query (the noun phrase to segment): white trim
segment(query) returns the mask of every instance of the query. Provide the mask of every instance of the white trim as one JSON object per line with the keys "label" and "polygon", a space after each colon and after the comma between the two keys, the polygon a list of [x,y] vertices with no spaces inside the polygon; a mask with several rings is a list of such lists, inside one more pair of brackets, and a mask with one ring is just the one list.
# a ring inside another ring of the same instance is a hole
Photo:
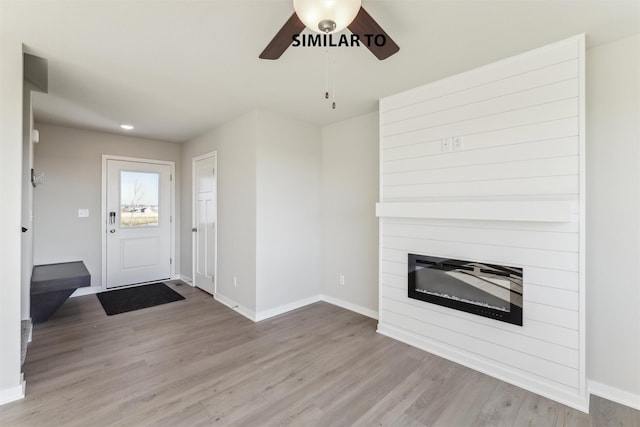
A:
{"label": "white trim", "polygon": [[10,388],[0,390],[0,405],[2,405],[25,398],[26,381],[24,379],[24,374],[21,373],[20,384]]}
{"label": "white trim", "polygon": [[341,299],[326,295],[320,295],[320,300],[328,303],[345,309],[365,316],[374,319],[378,320],[378,312],[370,309]]}
{"label": "white trim", "polygon": [[177,279],[181,280],[189,285],[193,287],[194,286],[192,278],[182,274],[178,274],[180,275],[177,275]]}
{"label": "white trim", "polygon": [[[214,274],[213,278],[214,292],[215,296],[217,292],[218,253],[218,231],[219,229],[217,205],[218,207],[218,182],[217,151],[214,150],[197,156],[192,157],[191,167],[192,183],[191,181],[192,213],[192,230],[196,225],[196,178],[195,176],[196,170],[195,166],[196,162],[210,158],[214,158],[214,173],[215,199],[216,210],[215,217],[216,218],[214,239],[214,251],[215,255],[214,260]],[[190,230],[191,235],[192,247],[191,258],[192,256],[192,279],[189,283],[195,288],[196,266],[196,241],[193,237],[193,231]]]}
{"label": "white trim", "polygon": [[637,410],[640,410],[640,394],[636,394],[626,391],[592,380],[588,380],[587,384],[588,384],[589,393],[600,397]]}
{"label": "white trim", "polygon": [[587,353],[586,338],[586,330],[587,326],[586,317],[586,216],[586,126],[585,112],[586,108],[585,88],[586,72],[585,60],[586,54],[585,35],[584,33],[577,36],[579,47],[578,57],[579,59],[579,100],[578,104],[579,108],[579,172],[579,254],[579,320],[580,324],[579,333],[579,388],[578,393],[580,397],[586,399],[588,406],[589,398],[587,379],[586,354]]}
{"label": "white trim", "polygon": [[102,290],[107,290],[106,276],[107,274],[107,262],[106,247],[107,241],[106,237],[107,225],[106,210],[107,188],[107,160],[113,160],[124,161],[162,165],[166,165],[170,167],[170,173],[172,177],[170,181],[170,213],[172,220],[170,226],[170,256],[173,261],[170,266],[170,277],[174,277],[176,273],[176,225],[177,221],[176,214],[176,192],[175,187],[177,178],[175,171],[175,161],[168,161],[152,159],[139,158],[102,154],[102,174],[101,197],[101,229],[102,251],[102,265],[101,272]]}
{"label": "white trim", "polygon": [[91,287],[86,287],[78,288],[71,294],[69,298],[73,298],[88,295],[96,294],[103,291],[104,290],[102,286],[89,286]]}
{"label": "white trim", "polygon": [[316,295],[308,298],[303,299],[290,303],[273,308],[257,312],[255,317],[255,321],[257,322],[286,313],[311,304],[321,301],[322,297],[320,295]]}
{"label": "white trim", "polygon": [[469,200],[411,203],[376,203],[376,216],[381,217],[412,218],[427,218],[473,220],[516,221],[559,222],[571,222],[574,201],[570,200],[533,200]]}
{"label": "white trim", "polygon": [[213,296],[215,300],[232,309],[236,311],[240,314],[249,319],[255,322],[256,316],[255,311],[248,308],[240,304],[229,298],[218,293]]}
{"label": "white trim", "polygon": [[379,322],[377,332],[388,337],[402,342],[417,348],[501,380],[573,408],[585,413],[589,411],[588,396],[581,396],[553,386],[545,382],[535,380],[501,364],[493,363],[489,360],[479,358],[465,352],[458,351],[448,346],[444,346],[432,340],[395,327],[390,325]]}
{"label": "white trim", "polygon": [[299,300],[273,308],[256,312],[240,304],[229,298],[217,293],[214,297],[215,300],[236,311],[254,322],[262,321],[297,309],[302,307],[322,301],[373,319],[378,319],[378,312],[334,297],[320,294]]}

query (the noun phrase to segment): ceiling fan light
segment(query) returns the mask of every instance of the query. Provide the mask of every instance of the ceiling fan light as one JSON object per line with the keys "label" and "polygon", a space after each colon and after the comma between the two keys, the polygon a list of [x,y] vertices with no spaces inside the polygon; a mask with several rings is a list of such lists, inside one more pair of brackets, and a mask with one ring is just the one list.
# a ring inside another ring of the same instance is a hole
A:
{"label": "ceiling fan light", "polygon": [[[315,32],[320,33],[333,33],[341,31],[353,22],[361,7],[361,0],[294,0],[293,3],[295,11],[298,17],[306,27]],[[335,22],[335,29],[329,30],[334,25],[327,25],[327,21]]]}

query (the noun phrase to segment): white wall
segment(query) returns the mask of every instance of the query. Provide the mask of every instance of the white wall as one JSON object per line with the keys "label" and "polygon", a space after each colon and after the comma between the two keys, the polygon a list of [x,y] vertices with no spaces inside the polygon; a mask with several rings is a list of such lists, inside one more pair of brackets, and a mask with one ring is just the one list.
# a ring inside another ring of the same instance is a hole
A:
{"label": "white wall", "polygon": [[[378,220],[375,214],[375,204],[378,200],[379,147],[378,114],[375,112],[326,126],[322,128],[322,291],[325,296],[362,308],[361,312],[378,314]],[[339,284],[339,275],[344,275],[344,285]]]}
{"label": "white wall", "polygon": [[[255,315],[256,305],[256,119],[256,113],[249,113],[223,125],[204,135],[183,144],[182,149],[182,212],[182,275],[192,278],[192,157],[212,151],[217,151],[218,218],[218,251],[217,294],[231,303],[241,305],[245,315]],[[237,277],[237,287],[233,286],[233,275]]]}
{"label": "white wall", "polygon": [[320,131],[318,127],[271,113],[260,111],[257,115],[257,220],[256,237],[257,255],[256,284],[256,311],[259,318],[267,315],[268,311],[320,295],[321,276],[320,157]]}
{"label": "white wall", "polygon": [[[34,259],[35,265],[78,260],[82,260],[91,274],[92,286],[102,286],[101,196],[102,174],[102,154],[172,161],[176,161],[176,207],[180,202],[180,145],[176,144],[79,129],[36,123],[34,127],[40,131],[40,142],[35,147],[34,167],[37,173],[44,173],[44,183],[34,188]],[[78,218],[79,208],[89,209],[89,218]],[[179,266],[180,255],[179,246],[176,244],[176,265]],[[180,209],[176,208],[176,223],[180,224]],[[176,227],[176,242],[180,241],[179,227]]]}
{"label": "white wall", "polygon": [[633,405],[640,409],[640,95],[640,37],[636,36],[587,50],[587,311],[588,377],[597,384],[592,389],[597,394]]}
{"label": "white wall", "polygon": [[24,392],[20,371],[21,321],[21,206],[22,135],[23,53],[21,43],[1,34],[0,39],[0,50],[2,57],[0,64],[0,350],[0,404],[21,398]]}
{"label": "white wall", "polygon": [[[587,408],[584,331],[583,282],[580,209],[583,145],[581,124],[583,38],[576,37],[381,100],[381,205],[404,206],[408,211],[381,218],[380,332],[582,410]],[[407,298],[407,253],[508,265],[523,268],[523,326],[507,324]],[[501,221],[505,208],[498,209],[495,217],[478,216],[459,221],[456,208],[442,216],[428,216],[449,203],[464,203],[469,214],[494,202],[530,205],[526,217],[518,214]],[[564,201],[565,217],[552,222],[532,221],[528,215],[558,201]],[[448,151],[441,149],[442,139],[462,135],[464,146]],[[416,220],[411,209],[419,204],[426,216]]]}

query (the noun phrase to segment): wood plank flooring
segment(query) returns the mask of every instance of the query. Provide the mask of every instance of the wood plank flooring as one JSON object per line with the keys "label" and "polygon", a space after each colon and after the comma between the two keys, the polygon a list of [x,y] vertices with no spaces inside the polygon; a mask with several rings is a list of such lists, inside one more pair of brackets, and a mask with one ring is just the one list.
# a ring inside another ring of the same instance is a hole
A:
{"label": "wood plank flooring", "polygon": [[273,426],[277,425],[314,426],[640,426],[640,412],[599,398],[592,399],[590,416],[376,333],[376,321],[325,303],[319,303],[255,324],[200,291],[178,281],[169,284],[187,300],[114,316],[107,317],[95,295],[70,299],[48,323],[35,326],[24,369],[27,385],[26,399],[0,407],[0,426],[193,426],[204,425]]}

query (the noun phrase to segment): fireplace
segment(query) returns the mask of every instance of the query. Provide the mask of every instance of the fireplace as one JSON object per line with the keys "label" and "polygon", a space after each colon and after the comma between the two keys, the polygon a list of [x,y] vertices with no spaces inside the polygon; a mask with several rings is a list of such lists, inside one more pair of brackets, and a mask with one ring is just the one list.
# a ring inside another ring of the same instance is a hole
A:
{"label": "fireplace", "polygon": [[522,326],[523,291],[522,268],[463,260],[413,254],[409,253],[408,258],[408,297],[415,299]]}

